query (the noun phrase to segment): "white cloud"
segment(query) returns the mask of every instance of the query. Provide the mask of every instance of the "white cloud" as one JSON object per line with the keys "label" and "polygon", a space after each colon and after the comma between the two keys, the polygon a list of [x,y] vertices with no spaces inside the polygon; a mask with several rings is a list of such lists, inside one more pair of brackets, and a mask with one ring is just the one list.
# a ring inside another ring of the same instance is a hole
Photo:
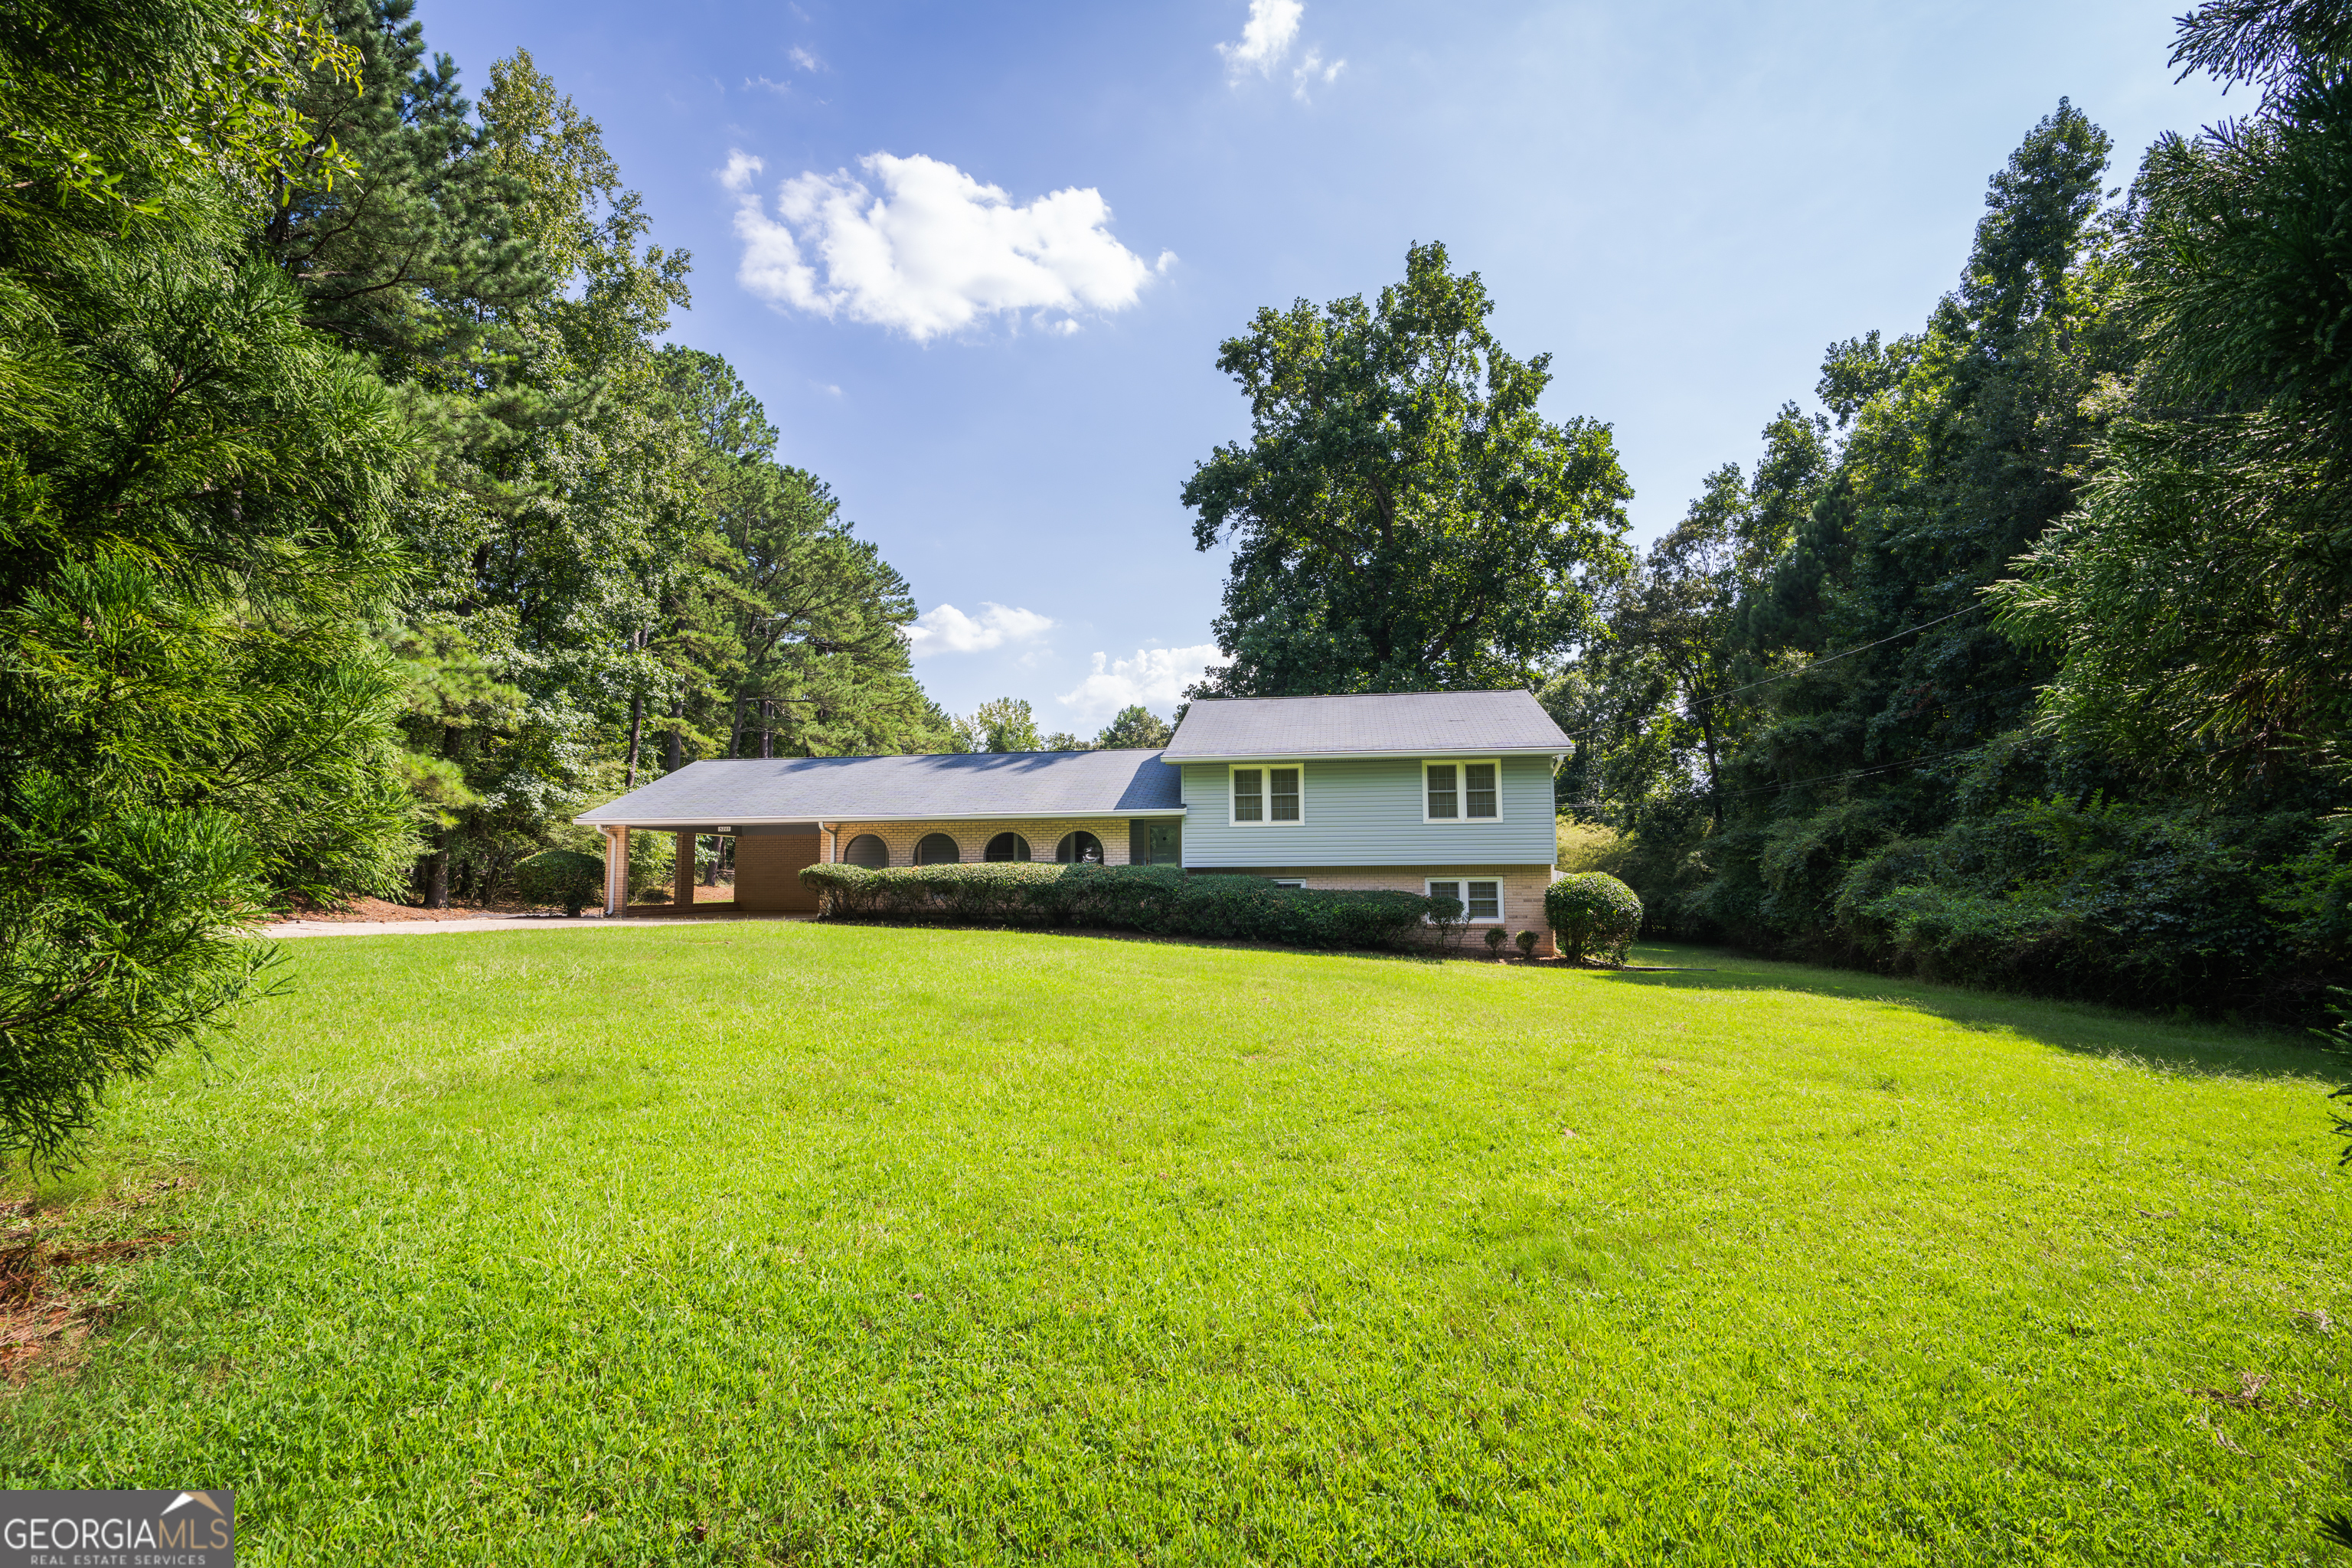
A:
{"label": "white cloud", "polygon": [[745,79],[744,86],[747,89],[759,89],[779,93],[788,93],[792,90],[789,83],[774,81],[762,75],[758,77]]}
{"label": "white cloud", "polygon": [[1344,58],[1325,64],[1318,47],[1310,47],[1293,73],[1293,91],[1296,98],[1302,102],[1307,101],[1309,87],[1318,83],[1327,86],[1336,81],[1347,64]]}
{"label": "white cloud", "polygon": [[[1003,191],[930,157],[874,153],[860,160],[880,195],[843,169],[829,176],[806,172],[782,184],[772,217],[751,183],[762,161],[733,151],[719,179],[738,198],[735,230],[744,247],[737,278],[747,289],[776,305],[881,325],[921,341],[965,328],[984,315],[1028,312],[1057,331],[1075,331],[1080,310],[1113,311],[1131,306],[1155,269],[1109,234],[1110,209],[1096,188],[1067,188],[1018,205]],[[1163,272],[1174,258],[1164,252],[1155,268]]]}
{"label": "white cloud", "polygon": [[918,658],[938,653],[967,653],[992,650],[1005,644],[1034,640],[1055,625],[1049,617],[1026,610],[982,601],[979,617],[970,616],[945,603],[919,616],[907,632],[912,656]]}
{"label": "white cloud", "polygon": [[1288,51],[1297,36],[1304,10],[1302,0],[1251,0],[1249,16],[1238,43],[1217,45],[1218,51],[1225,59],[1229,78],[1236,80],[1252,71],[1269,76]]}
{"label": "white cloud", "polygon": [[814,72],[820,69],[820,62],[808,51],[803,47],[795,46],[790,49],[788,58],[794,65],[806,71]]}
{"label": "white cloud", "polygon": [[751,179],[764,168],[762,160],[747,154],[739,150],[731,150],[726,165],[719,173],[719,177],[725,187],[731,192],[741,194],[749,191]]}
{"label": "white cloud", "polygon": [[1133,658],[1112,659],[1100,651],[1091,655],[1091,671],[1074,690],[1057,697],[1057,701],[1076,710],[1077,716],[1089,721],[1106,720],[1120,710],[1138,703],[1165,710],[1182,700],[1183,689],[1202,679],[1207,666],[1224,658],[1214,643],[1184,647],[1139,649]]}

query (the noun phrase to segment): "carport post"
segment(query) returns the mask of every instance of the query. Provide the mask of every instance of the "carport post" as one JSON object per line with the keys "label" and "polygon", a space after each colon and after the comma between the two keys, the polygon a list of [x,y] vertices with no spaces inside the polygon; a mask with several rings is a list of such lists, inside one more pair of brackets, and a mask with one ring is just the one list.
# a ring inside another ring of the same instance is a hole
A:
{"label": "carport post", "polygon": [[629,846],[628,828],[624,825],[609,825],[604,829],[606,840],[604,913],[608,916],[619,915],[625,911],[628,881],[628,858]]}
{"label": "carport post", "polygon": [[680,831],[677,836],[674,900],[678,906],[687,907],[693,903],[698,835],[691,831]]}

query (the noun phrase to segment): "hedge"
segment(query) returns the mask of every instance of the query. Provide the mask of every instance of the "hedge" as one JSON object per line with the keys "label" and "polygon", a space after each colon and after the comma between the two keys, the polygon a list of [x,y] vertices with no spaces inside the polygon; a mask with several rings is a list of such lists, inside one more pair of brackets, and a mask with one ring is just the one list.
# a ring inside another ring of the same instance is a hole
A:
{"label": "hedge", "polygon": [[1557,936],[1559,951],[1566,957],[1578,960],[1595,958],[1620,963],[1642,925],[1643,901],[1624,882],[1606,873],[1591,872],[1564,877],[1551,883],[1545,893],[1545,916]]}
{"label": "hedge", "polygon": [[600,857],[562,849],[551,849],[527,858],[517,865],[514,875],[519,895],[527,905],[562,905],[567,915],[576,917],[588,902],[602,898],[605,864]]}
{"label": "hedge", "polygon": [[1261,878],[1234,875],[1190,875],[1174,867],[1115,867],[1008,862],[867,868],[835,863],[810,866],[799,873],[803,883],[819,893],[825,914],[839,917],[938,919],[1057,927],[1083,927],[1267,942],[1321,948],[1401,946],[1424,931],[1433,920],[1450,927],[1460,918],[1457,900],[1399,891],[1310,889],[1278,887]]}

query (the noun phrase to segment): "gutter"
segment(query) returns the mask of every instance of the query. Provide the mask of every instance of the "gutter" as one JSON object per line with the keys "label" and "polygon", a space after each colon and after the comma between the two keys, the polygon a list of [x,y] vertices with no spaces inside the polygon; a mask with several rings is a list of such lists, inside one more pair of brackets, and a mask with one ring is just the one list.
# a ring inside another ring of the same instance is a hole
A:
{"label": "gutter", "polygon": [[695,831],[724,833],[738,826],[814,825],[824,831],[824,823],[844,823],[1039,821],[1060,821],[1091,817],[1132,818],[1182,818],[1188,815],[1186,808],[1076,809],[1020,813],[971,813],[940,812],[885,814],[835,812],[761,816],[732,816],[723,824],[715,816],[695,818],[667,814],[650,807],[625,817],[591,813],[573,817],[575,825],[596,826],[623,826],[647,831]]}
{"label": "gutter", "polygon": [[1558,747],[1525,748],[1469,747],[1448,745],[1412,751],[1396,750],[1353,752],[1262,752],[1247,753],[1187,753],[1165,758],[1173,766],[1193,763],[1294,763],[1350,760],[1441,760],[1451,757],[1474,759],[1544,756],[1558,760],[1570,753]]}

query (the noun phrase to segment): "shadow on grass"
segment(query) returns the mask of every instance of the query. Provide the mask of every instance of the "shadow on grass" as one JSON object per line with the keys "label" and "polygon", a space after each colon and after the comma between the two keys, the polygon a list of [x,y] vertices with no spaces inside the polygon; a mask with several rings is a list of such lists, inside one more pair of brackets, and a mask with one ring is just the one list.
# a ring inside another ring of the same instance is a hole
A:
{"label": "shadow on grass", "polygon": [[2062,1050],[2091,1055],[2127,1057],[2168,1069],[2210,1076],[2335,1081],[2336,1059],[2302,1034],[2284,1028],[2231,1024],[2196,1017],[2137,1013],[2110,1005],[1986,991],[1751,956],[1727,949],[1643,944],[1631,955],[1634,963],[1690,967],[1605,972],[1604,984],[1685,991],[1775,991],[1887,1004],[1931,1014],[1971,1031],[2011,1033]]}

